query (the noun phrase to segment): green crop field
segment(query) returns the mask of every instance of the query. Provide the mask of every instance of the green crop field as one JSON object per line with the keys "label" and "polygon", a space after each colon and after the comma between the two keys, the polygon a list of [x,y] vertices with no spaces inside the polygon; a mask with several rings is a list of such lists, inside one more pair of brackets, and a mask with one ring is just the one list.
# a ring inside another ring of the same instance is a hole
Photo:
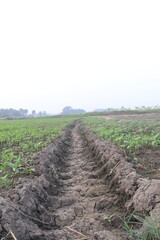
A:
{"label": "green crop field", "polygon": [[135,151],[140,149],[149,148],[157,148],[160,144],[160,121],[159,119],[147,121],[133,120],[128,120],[114,119],[108,120],[100,118],[89,118],[85,120],[85,122],[89,128],[95,132],[95,133],[103,138],[108,141],[114,142],[117,146],[124,149],[130,154],[134,154]]}
{"label": "green crop field", "polygon": [[[34,173],[35,170],[32,163],[33,159],[33,154],[39,151],[48,145],[51,141],[59,136],[64,128],[75,119],[83,117],[78,115],[70,116],[55,118],[33,119],[4,121],[0,121],[0,184],[7,186],[14,184],[17,177]],[[125,150],[127,155],[131,156],[137,164],[137,155],[138,151],[151,149],[155,150],[160,148],[160,118],[158,114],[157,117],[150,115],[147,120],[140,116],[139,119],[135,119],[129,118],[125,119],[120,117],[117,118],[114,116],[110,119],[94,117],[85,117],[84,122],[87,127],[106,140],[115,143],[119,147]],[[157,156],[160,157],[160,149],[159,152]]]}
{"label": "green crop field", "polygon": [[0,183],[7,186],[13,184],[15,177],[20,175],[29,174],[35,171],[32,166],[33,153],[37,152],[48,145],[52,140],[58,137],[61,133],[63,128],[64,128],[74,119],[70,118],[52,118],[48,119],[17,120],[9,121],[0,121]]}
{"label": "green crop field", "polygon": [[113,117],[109,119],[94,117],[90,117],[85,119],[84,121],[87,127],[91,130],[97,135],[101,137],[107,141],[112,142],[118,147],[124,150],[127,156],[131,157],[131,161],[135,166],[137,172],[143,175],[153,178],[160,178],[160,115],[143,115],[141,116],[134,116],[136,117],[130,116],[126,117],[122,116],[117,118]]}

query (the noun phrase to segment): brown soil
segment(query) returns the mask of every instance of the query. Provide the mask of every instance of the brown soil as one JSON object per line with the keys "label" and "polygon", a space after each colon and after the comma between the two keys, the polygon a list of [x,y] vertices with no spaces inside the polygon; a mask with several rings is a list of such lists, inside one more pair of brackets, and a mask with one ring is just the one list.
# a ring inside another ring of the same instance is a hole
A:
{"label": "brown soil", "polygon": [[[122,229],[122,222],[121,218],[124,214],[122,210],[117,206],[112,203],[117,201],[116,195],[110,192],[109,188],[103,178],[99,178],[95,177],[95,172],[98,168],[95,161],[93,154],[89,149],[86,141],[80,129],[80,124],[77,123],[70,126],[63,136],[34,157],[35,166],[40,174],[33,179],[19,179],[19,184],[13,189],[1,195],[0,202],[1,225],[0,226],[1,237],[6,235],[9,231],[13,232],[18,240],[25,239],[41,240],[50,239],[60,240],[91,239],[95,240],[108,239],[116,240],[117,239],[125,239],[124,233]],[[6,239],[13,239],[10,234]],[[109,217],[108,221],[104,220],[104,217]]]}
{"label": "brown soil", "polygon": [[[38,173],[33,179],[20,179],[17,186],[9,191],[1,194],[0,201],[0,234],[1,240],[10,230],[16,236],[17,240],[74,240],[78,239],[89,240],[123,240],[127,239],[126,233],[124,232],[122,219],[124,218],[126,212],[134,209],[138,211],[153,211],[153,216],[160,206],[160,181],[143,179],[136,172],[131,163],[127,162],[127,158],[122,150],[118,149],[112,144],[101,139],[85,129],[79,121],[76,121],[67,128],[62,136],[34,157],[34,163]],[[6,239],[14,239],[10,234]],[[107,220],[104,220],[105,216]]]}
{"label": "brown soil", "polygon": [[137,172],[138,173],[145,177],[147,177],[151,179],[153,178],[156,179],[160,179],[160,147],[157,147],[157,149],[140,150],[136,152],[135,156],[136,156],[138,160],[137,164],[134,159],[132,161]]}

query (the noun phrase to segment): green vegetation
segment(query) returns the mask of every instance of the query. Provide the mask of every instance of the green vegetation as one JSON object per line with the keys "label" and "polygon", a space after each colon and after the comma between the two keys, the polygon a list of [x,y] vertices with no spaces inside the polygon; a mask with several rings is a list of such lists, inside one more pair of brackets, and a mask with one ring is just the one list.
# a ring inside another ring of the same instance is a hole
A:
{"label": "green vegetation", "polygon": [[128,217],[128,218],[123,221],[124,223],[124,227],[129,236],[129,239],[136,240],[159,240],[160,238],[160,234],[159,221],[149,216],[144,215],[146,214],[141,215],[137,215],[133,213]]}
{"label": "green vegetation", "polygon": [[102,219],[110,223],[112,220],[113,215],[109,215],[111,216],[106,216]]}
{"label": "green vegetation", "polygon": [[105,140],[113,142],[119,147],[127,151],[127,153],[131,155],[135,155],[136,151],[142,149],[150,148],[154,149],[160,146],[160,121],[157,117],[157,119],[149,120],[150,121],[133,120],[111,119],[108,120],[100,118],[88,118],[84,120],[87,126],[92,130],[98,135],[105,139]]}
{"label": "green vegetation", "polygon": [[72,118],[64,118],[60,119],[42,119],[24,120],[4,121],[0,121],[0,183],[2,184],[9,185],[14,183],[16,177],[23,174],[29,174],[35,171],[32,166],[32,161],[33,153],[37,152],[48,145],[52,140],[58,137],[61,133],[63,128],[73,120]]}

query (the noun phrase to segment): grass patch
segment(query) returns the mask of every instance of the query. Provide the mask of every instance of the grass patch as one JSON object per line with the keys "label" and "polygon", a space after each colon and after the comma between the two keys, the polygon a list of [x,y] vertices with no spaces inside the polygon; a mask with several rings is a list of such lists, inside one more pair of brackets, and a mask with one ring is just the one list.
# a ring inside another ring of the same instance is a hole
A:
{"label": "grass patch", "polygon": [[159,240],[160,238],[160,230],[159,221],[149,216],[144,215],[146,214],[138,215],[132,213],[128,218],[123,221],[124,223],[124,227],[126,231],[128,234],[129,239],[134,240]]}

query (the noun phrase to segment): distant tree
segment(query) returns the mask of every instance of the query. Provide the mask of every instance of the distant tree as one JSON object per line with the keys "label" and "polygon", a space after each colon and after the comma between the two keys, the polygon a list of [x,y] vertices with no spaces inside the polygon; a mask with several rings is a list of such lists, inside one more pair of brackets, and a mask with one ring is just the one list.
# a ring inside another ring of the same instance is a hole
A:
{"label": "distant tree", "polygon": [[44,112],[41,114],[45,116],[46,115],[46,111],[42,111]]}
{"label": "distant tree", "polygon": [[25,110],[23,111],[25,116],[28,114],[28,110],[27,109],[23,109]]}
{"label": "distant tree", "polygon": [[157,105],[152,108],[156,109],[160,109],[160,106],[158,105]]}
{"label": "distant tree", "polygon": [[32,116],[35,116],[36,112],[35,110],[32,110]]}
{"label": "distant tree", "polygon": [[19,117],[27,115],[28,111],[27,109],[23,109],[21,108],[18,110],[11,108],[7,109],[0,109],[0,117]]}
{"label": "distant tree", "polygon": [[39,114],[39,116],[42,116],[42,111],[40,111]]}
{"label": "distant tree", "polygon": [[26,109],[24,109],[20,108],[19,111],[21,116],[26,116],[28,114],[28,110]]}
{"label": "distant tree", "polygon": [[63,108],[62,114],[70,114],[81,113],[85,113],[85,110],[81,109],[72,109],[72,107],[70,106],[65,106],[67,107]]}
{"label": "distant tree", "polygon": [[19,111],[21,116],[23,116],[24,113],[22,108],[20,108]]}
{"label": "distant tree", "polygon": [[65,108],[64,106],[62,113],[65,114],[70,114],[72,111],[72,107],[70,106],[66,106]]}

